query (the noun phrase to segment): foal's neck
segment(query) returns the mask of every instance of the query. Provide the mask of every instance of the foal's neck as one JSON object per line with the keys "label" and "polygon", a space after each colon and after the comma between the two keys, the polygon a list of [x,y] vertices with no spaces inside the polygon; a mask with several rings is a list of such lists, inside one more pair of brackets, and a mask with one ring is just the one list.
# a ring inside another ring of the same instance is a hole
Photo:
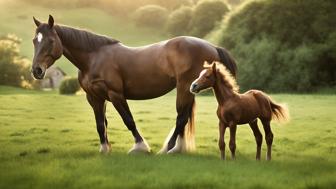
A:
{"label": "foal's neck", "polygon": [[230,89],[229,89],[223,85],[222,81],[219,80],[218,79],[213,87],[217,101],[219,105],[223,105],[224,103],[233,97],[235,97],[239,94],[234,91]]}

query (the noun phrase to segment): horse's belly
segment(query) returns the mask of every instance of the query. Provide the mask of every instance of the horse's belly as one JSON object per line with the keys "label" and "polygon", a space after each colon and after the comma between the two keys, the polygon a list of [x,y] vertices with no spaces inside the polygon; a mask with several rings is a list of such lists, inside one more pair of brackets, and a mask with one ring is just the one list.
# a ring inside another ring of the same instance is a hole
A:
{"label": "horse's belly", "polygon": [[162,96],[170,91],[175,88],[176,84],[176,83],[175,79],[167,77],[151,77],[147,78],[146,76],[143,77],[138,79],[134,79],[126,81],[126,83],[124,87],[124,94],[126,98],[126,99],[137,100],[141,100],[150,99]]}

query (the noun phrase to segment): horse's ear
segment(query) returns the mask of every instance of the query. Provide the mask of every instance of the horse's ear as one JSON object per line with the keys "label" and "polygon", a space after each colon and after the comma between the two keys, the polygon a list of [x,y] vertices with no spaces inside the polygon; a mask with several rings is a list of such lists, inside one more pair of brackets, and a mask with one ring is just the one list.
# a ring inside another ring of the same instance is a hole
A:
{"label": "horse's ear", "polygon": [[33,18],[34,22],[37,27],[39,27],[41,24],[40,20],[39,22],[34,16]]}
{"label": "horse's ear", "polygon": [[49,14],[48,24],[51,29],[54,25],[54,18],[50,15]]}

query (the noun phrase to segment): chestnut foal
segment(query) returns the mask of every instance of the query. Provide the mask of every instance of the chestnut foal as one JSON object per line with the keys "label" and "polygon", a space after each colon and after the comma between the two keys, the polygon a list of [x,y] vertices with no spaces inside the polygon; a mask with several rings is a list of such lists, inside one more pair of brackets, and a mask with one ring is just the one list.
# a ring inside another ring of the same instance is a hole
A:
{"label": "chestnut foal", "polygon": [[249,124],[254,134],[257,146],[256,159],[260,160],[262,140],[262,135],[257,124],[257,118],[261,119],[265,133],[265,138],[267,145],[267,154],[266,159],[271,161],[271,151],[273,139],[273,134],[271,130],[270,123],[272,119],[283,120],[288,120],[288,112],[285,107],[275,103],[270,97],[261,91],[255,90],[250,90],[243,94],[238,94],[238,86],[234,78],[226,68],[220,62],[214,62],[210,65],[205,61],[204,69],[196,80],[191,84],[190,91],[193,93],[197,93],[205,89],[212,87],[219,105],[218,104],[217,115],[219,119],[219,148],[221,152],[221,158],[225,160],[225,147],[224,136],[226,128],[230,127],[230,139],[229,146],[232,159],[235,159],[236,141],[236,128],[237,124]]}

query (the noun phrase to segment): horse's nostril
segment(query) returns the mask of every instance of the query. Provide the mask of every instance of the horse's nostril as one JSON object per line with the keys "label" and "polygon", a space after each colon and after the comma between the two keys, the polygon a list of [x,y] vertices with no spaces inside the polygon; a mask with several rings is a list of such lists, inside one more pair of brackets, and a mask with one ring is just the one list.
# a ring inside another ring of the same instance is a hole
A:
{"label": "horse's nostril", "polygon": [[43,72],[41,68],[37,67],[35,70],[35,71],[37,75],[41,75]]}

